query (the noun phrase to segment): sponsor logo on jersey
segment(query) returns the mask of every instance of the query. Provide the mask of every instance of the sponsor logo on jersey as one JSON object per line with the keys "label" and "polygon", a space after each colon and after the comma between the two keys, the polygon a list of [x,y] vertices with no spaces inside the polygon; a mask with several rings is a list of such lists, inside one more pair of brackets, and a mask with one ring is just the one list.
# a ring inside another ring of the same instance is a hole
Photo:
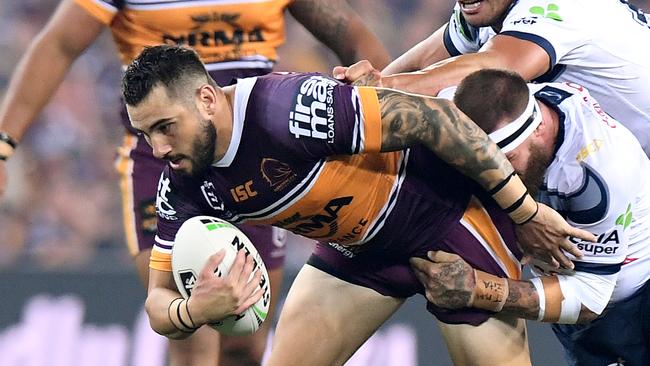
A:
{"label": "sponsor logo on jersey", "polygon": [[595,255],[602,254],[611,255],[615,255],[620,246],[620,235],[618,229],[614,229],[600,234],[593,234],[597,236],[597,242],[595,243],[584,242],[577,238],[571,237],[568,239],[572,242],[582,251],[586,254]]}
{"label": "sponsor logo on jersey", "polygon": [[159,216],[168,220],[173,221],[179,219],[175,216],[176,212],[170,203],[167,194],[171,192],[170,181],[169,177],[161,176],[158,184],[156,202],[156,210]]}
{"label": "sponsor logo on jersey", "polygon": [[350,249],[352,249],[352,247],[348,247],[334,242],[328,242],[327,244],[334,249],[340,253],[344,256],[348,258],[354,258],[356,255],[354,251]]}
{"label": "sponsor logo on jersey", "polygon": [[350,232],[335,239],[338,242],[349,242],[357,238],[362,234],[364,229],[367,225],[368,224],[368,220],[364,218],[361,218],[358,223]]}
{"label": "sponsor logo on jersey", "polygon": [[354,198],[351,196],[342,197],[336,198],[328,202],[320,213],[314,215],[302,216],[299,212],[284,220],[275,223],[272,225],[281,227],[294,233],[312,238],[331,238],[338,230],[338,212],[343,208],[351,203]]}
{"label": "sponsor logo on jersey", "polygon": [[257,196],[258,193],[252,188],[253,180],[249,180],[243,184],[242,184],[230,189],[230,192],[235,202],[242,202],[247,200],[250,198]]}
{"label": "sponsor logo on jersey", "polygon": [[596,100],[592,98],[586,89],[581,85],[575,83],[569,82],[565,82],[565,85],[574,89],[581,95],[584,102],[592,107],[594,111],[608,127],[612,128],[616,128],[616,121],[607,114]]}
{"label": "sponsor logo on jersey", "polygon": [[549,3],[545,8],[541,6],[533,6],[529,8],[530,13],[537,15],[541,17],[551,19],[557,21],[561,21],[563,20],[559,13],[559,6],[553,3]]}
{"label": "sponsor logo on jersey", "polygon": [[537,17],[535,16],[526,16],[528,17],[523,17],[513,21],[512,22],[513,25],[523,24],[524,25],[529,25],[536,24],[537,22]]}
{"label": "sponsor logo on jersey", "polygon": [[302,83],[295,97],[295,104],[289,114],[289,130],[296,138],[309,137],[326,141],[333,144],[335,135],[334,124],[334,97],[333,95],[334,87],[338,82],[321,76],[312,76]]}
{"label": "sponsor logo on jersey", "polygon": [[631,223],[633,218],[633,214],[631,210],[631,203],[629,203],[627,207],[626,212],[618,216],[615,222],[616,225],[620,225],[623,226],[624,231],[625,230],[629,227]]}
{"label": "sponsor logo on jersey", "polygon": [[294,181],[297,176],[292,170],[290,166],[287,164],[278,160],[270,158],[264,158],[260,165],[260,169],[262,176],[275,192],[278,192],[285,189],[290,184]]}
{"label": "sponsor logo on jersey", "polygon": [[203,195],[210,207],[216,211],[219,211],[219,216],[225,219],[228,219],[235,215],[231,211],[226,209],[223,200],[218,196],[216,192],[216,188],[212,182],[208,181],[204,181],[201,188]]}
{"label": "sponsor logo on jersey", "polygon": [[[205,13],[203,14],[195,14],[190,17],[194,25],[186,33],[174,34],[163,34],[162,39],[162,43],[178,45],[186,45],[192,47],[239,46],[245,43],[257,43],[266,41],[262,27],[255,27],[251,29],[243,29],[237,22],[241,15],[240,13]],[[208,24],[212,24],[213,29],[206,29]]]}
{"label": "sponsor logo on jersey", "polygon": [[584,161],[584,160],[592,154],[598,152],[603,145],[604,145],[604,141],[601,139],[594,139],[580,150],[576,156],[576,160],[580,162]]}

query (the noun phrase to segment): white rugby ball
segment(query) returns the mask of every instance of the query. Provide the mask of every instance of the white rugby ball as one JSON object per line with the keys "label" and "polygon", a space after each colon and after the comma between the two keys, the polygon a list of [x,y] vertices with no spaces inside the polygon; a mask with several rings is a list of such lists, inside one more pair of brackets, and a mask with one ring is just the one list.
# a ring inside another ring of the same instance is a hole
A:
{"label": "white rugby ball", "polygon": [[237,228],[233,225],[220,219],[208,216],[196,216],[183,223],[176,235],[172,252],[172,267],[173,277],[180,293],[185,298],[190,297],[192,289],[209,257],[223,248],[226,256],[215,271],[216,276],[226,276],[235,260],[237,252],[243,249],[249,255],[253,256],[255,268],[261,270],[261,279],[258,287],[264,292],[262,298],[239,316],[230,316],[219,322],[208,324],[221,333],[229,335],[248,335],[254,333],[261,325],[267,316],[271,297],[269,279],[267,271],[259,253],[248,238]]}

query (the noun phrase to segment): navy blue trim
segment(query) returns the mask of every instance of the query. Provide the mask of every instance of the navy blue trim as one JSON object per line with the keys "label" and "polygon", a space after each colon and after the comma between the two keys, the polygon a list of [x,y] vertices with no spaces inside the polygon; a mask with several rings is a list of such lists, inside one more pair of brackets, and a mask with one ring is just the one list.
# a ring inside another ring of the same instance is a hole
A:
{"label": "navy blue trim", "polygon": [[532,42],[543,48],[549,56],[550,60],[550,67],[555,66],[557,60],[555,50],[553,46],[549,41],[542,37],[534,34],[517,31],[505,31],[498,34],[501,35],[506,35],[514,37],[520,39]]}
{"label": "navy blue trim", "polygon": [[590,167],[586,163],[581,163],[581,165],[584,170],[584,179],[582,183],[582,187],[576,192],[567,195],[566,200],[570,202],[574,199],[580,199],[580,197],[589,187],[592,182],[596,184],[601,195],[601,199],[596,206],[584,210],[576,211],[571,209],[566,212],[567,217],[575,223],[585,225],[598,222],[606,216],[609,205],[609,197],[607,185],[599,175]]}
{"label": "navy blue trim", "polygon": [[163,249],[170,250],[171,250],[173,246],[171,245],[162,244],[156,241],[155,242],[155,246],[157,246]]}
{"label": "navy blue trim", "polygon": [[448,23],[445,29],[443,37],[443,42],[446,49],[450,56],[458,56],[462,54],[455,46],[451,38],[449,31],[450,24]]}
{"label": "navy blue trim", "polygon": [[561,74],[565,71],[567,66],[563,64],[557,64],[554,66],[548,71],[542,75],[534,79],[533,82],[538,83],[554,82],[554,81],[558,79]]}
{"label": "navy blue trim", "polygon": [[585,262],[573,261],[575,267],[573,268],[577,271],[595,274],[598,275],[609,275],[614,274],[619,272],[622,266],[622,263],[614,264],[605,264],[593,263]]}

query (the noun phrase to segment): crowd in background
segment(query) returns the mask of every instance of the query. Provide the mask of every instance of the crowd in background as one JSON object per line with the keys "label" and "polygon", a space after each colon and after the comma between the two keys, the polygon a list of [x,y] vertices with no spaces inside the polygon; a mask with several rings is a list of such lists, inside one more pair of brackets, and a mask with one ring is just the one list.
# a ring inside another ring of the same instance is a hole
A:
{"label": "crowd in background", "polygon": [[[8,161],[9,181],[8,190],[0,200],[0,269],[27,264],[50,269],[77,269],[104,262],[113,267],[130,268],[130,260],[123,238],[120,198],[113,162],[122,137],[122,128],[119,122],[119,83],[121,70],[109,32],[105,33],[77,62],[53,99],[20,144],[16,154]],[[357,10],[371,30],[377,34],[394,58],[447,22],[454,0],[350,0],[351,5]],[[22,54],[50,16],[60,0],[9,0],[0,2],[0,98],[2,98],[11,74]],[[287,25],[287,42],[280,50],[280,58],[276,70],[329,72],[338,62],[333,54],[315,41],[301,26],[290,20]],[[650,0],[637,0],[629,2],[650,10]],[[290,262],[295,247],[288,251]]]}

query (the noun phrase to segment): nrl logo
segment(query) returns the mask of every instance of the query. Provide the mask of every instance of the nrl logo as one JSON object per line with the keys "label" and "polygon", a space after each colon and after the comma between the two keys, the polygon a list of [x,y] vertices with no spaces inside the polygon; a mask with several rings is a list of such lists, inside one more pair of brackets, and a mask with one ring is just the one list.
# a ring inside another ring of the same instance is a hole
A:
{"label": "nrl logo", "polygon": [[224,219],[230,218],[235,215],[229,210],[227,210],[222,199],[217,195],[215,187],[213,183],[208,181],[204,181],[201,189],[203,195],[210,207],[216,211],[221,211],[220,216]]}

